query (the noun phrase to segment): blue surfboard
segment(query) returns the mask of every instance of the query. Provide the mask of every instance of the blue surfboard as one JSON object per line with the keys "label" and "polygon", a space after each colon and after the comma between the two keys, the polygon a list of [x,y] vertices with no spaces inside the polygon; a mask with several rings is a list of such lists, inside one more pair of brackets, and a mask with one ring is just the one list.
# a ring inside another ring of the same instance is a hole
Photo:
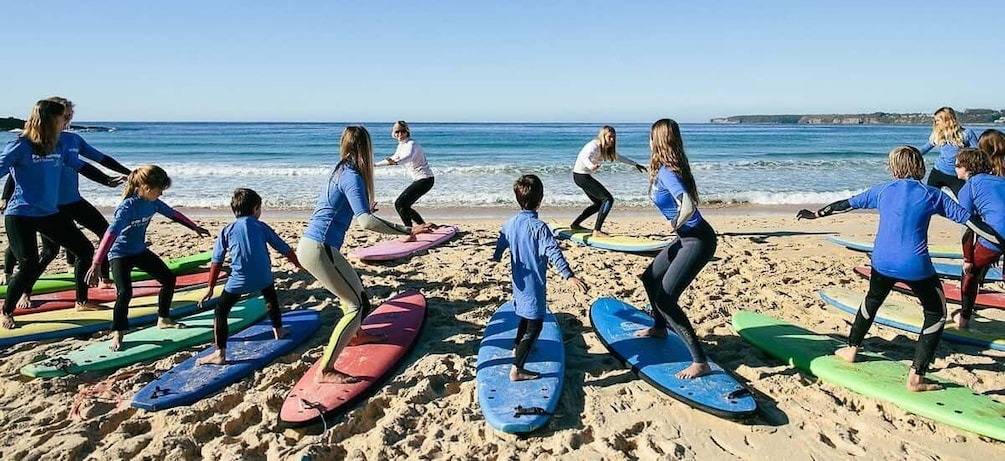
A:
{"label": "blue surfboard", "polygon": [[[929,244],[929,256],[935,258],[958,259],[963,259],[961,244],[950,245],[948,244],[943,245],[933,244]],[[872,252],[874,247],[872,241],[863,241],[853,240],[831,235],[827,236],[827,240],[833,243],[847,248],[852,250],[864,252]]]}
{"label": "blue surfboard", "polygon": [[692,364],[692,358],[686,346],[672,330],[668,330],[666,338],[635,338],[634,333],[640,329],[652,327],[654,323],[652,317],[624,302],[613,298],[600,298],[591,305],[590,316],[596,334],[613,355],[630,367],[639,376],[668,395],[690,406],[727,419],[741,419],[751,416],[757,409],[756,401],[749,390],[712,361],[708,362],[713,371],[708,375],[692,379],[678,379],[675,374]]}
{"label": "blue surfboard", "polygon": [[561,331],[554,316],[550,311],[546,313],[541,334],[535,342],[525,366],[527,370],[540,373],[540,379],[512,382],[509,377],[513,362],[514,342],[520,318],[516,315],[512,301],[501,306],[489,321],[479,349],[477,361],[476,382],[479,403],[486,420],[493,427],[504,432],[518,434],[528,433],[540,428],[548,422],[557,406],[564,380],[565,364],[565,354]]}
{"label": "blue surfboard", "polygon": [[131,403],[133,407],[154,411],[184,405],[189,405],[238,381],[267,365],[277,358],[288,353],[310,336],[320,326],[320,314],[313,310],[298,310],[283,314],[283,326],[288,332],[287,336],[279,340],[274,339],[271,322],[267,319],[251,326],[231,336],[227,342],[227,363],[223,365],[205,364],[196,366],[196,360],[216,352],[216,347],[212,346],[176,366],[142,388],[134,397]]}
{"label": "blue surfboard", "polygon": [[[939,276],[956,279],[962,278],[962,264],[933,262],[936,272]],[[984,279],[987,282],[1002,282],[1002,268],[992,267],[988,271]]]}

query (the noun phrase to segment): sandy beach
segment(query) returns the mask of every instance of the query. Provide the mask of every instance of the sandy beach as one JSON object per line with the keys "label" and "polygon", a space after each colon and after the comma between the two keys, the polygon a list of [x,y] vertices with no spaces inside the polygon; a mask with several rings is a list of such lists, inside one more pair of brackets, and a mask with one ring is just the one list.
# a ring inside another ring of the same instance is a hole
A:
{"label": "sandy beach", "polygon": [[[827,234],[871,240],[878,215],[857,211],[814,221],[795,221],[793,207],[728,207],[704,211],[720,237],[716,259],[703,270],[681,300],[710,357],[745,383],[756,393],[760,414],[748,423],[731,422],[688,407],[639,379],[610,355],[592,331],[588,314],[591,300],[610,295],[642,307],[647,301],[638,277],[651,258],[561,243],[573,270],[591,287],[588,295],[573,293],[553,270],[549,275],[549,302],[563,329],[567,360],[566,382],[557,413],[546,428],[525,438],[504,434],[489,428],[478,407],[474,378],[477,349],[488,318],[510,295],[509,263],[488,264],[501,223],[516,209],[419,210],[433,222],[459,225],[462,234],[445,245],[407,260],[380,265],[354,264],[376,302],[405,289],[417,288],[428,298],[429,316],[416,348],[383,387],[336,421],[325,433],[317,429],[277,431],[278,410],[291,386],[319,356],[340,313],[335,300],[321,285],[273,253],[273,265],[284,308],[321,311],[324,325],[309,342],[245,380],[191,406],[150,413],[129,407],[130,397],[153,378],[195,353],[189,350],[151,363],[139,363],[112,373],[31,380],[18,374],[21,367],[42,357],[67,352],[109,335],[20,344],[5,349],[0,375],[0,459],[296,459],[309,454],[315,459],[703,459],[955,459],[988,460],[1005,456],[1004,444],[908,413],[896,407],[823,382],[769,356],[741,340],[730,327],[730,314],[743,309],[765,313],[822,333],[846,337],[853,317],[826,306],[815,293],[822,287],[841,286],[865,293],[868,282],[851,271],[868,257],[825,242]],[[938,348],[932,373],[1005,401],[1004,353],[942,341]],[[166,259],[212,249],[213,238],[199,239],[179,225],[158,219],[147,233],[152,249]],[[670,230],[654,209],[615,209],[604,228],[609,232],[661,237]],[[908,363],[914,353],[916,335],[875,324],[865,342],[866,349],[881,350]],[[291,246],[299,240],[310,211],[265,211],[263,216]],[[958,241],[959,226],[936,217],[930,232],[932,243],[951,244]],[[184,210],[215,234],[230,219],[223,210]],[[354,224],[342,253],[392,237],[367,232]],[[566,222],[578,209],[544,209],[540,217]],[[1005,321],[1005,310],[983,310],[982,315]],[[50,270],[66,270],[61,257]]]}

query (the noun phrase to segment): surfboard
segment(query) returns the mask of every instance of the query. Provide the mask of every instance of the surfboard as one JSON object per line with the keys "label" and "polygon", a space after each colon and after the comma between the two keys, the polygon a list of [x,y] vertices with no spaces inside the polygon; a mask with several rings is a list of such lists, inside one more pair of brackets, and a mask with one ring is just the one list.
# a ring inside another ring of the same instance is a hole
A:
{"label": "surfboard", "polygon": [[439,226],[428,233],[416,234],[416,241],[408,242],[402,241],[402,237],[381,242],[366,248],[359,249],[352,253],[352,257],[365,261],[386,261],[404,258],[436,246],[448,241],[458,233],[459,229],[455,226]]}
{"label": "surfboard", "polygon": [[215,393],[263,368],[278,358],[289,353],[314,333],[320,325],[320,314],[316,311],[308,309],[287,312],[282,315],[283,325],[287,332],[287,336],[279,340],[274,339],[271,322],[267,319],[232,335],[227,342],[227,363],[223,365],[208,364],[196,365],[197,360],[216,352],[214,345],[174,367],[146,385],[134,396],[131,405],[136,408],[152,411],[193,404],[205,397]]}
{"label": "surfboard", "polygon": [[[944,277],[955,279],[962,279],[962,265],[959,264],[934,262],[933,263],[937,274]],[[984,280],[987,282],[1002,282],[1002,269],[995,267],[993,267],[988,270]]]}
{"label": "surfboard", "polygon": [[[136,363],[163,357],[188,347],[213,341],[214,311],[206,311],[177,319],[187,327],[180,329],[162,329],[152,326],[127,333],[124,337],[119,351],[109,351],[110,340],[90,344],[80,349],[33,363],[22,368],[21,373],[26,376],[47,378],[98,371],[113,370]],[[260,296],[239,302],[232,308],[227,320],[231,331],[238,331],[252,324],[266,314],[264,301]],[[222,287],[217,287],[215,293],[218,297],[222,292]]]}
{"label": "surfboard", "polygon": [[666,394],[690,406],[727,419],[742,419],[753,415],[757,408],[756,400],[748,389],[711,360],[707,363],[712,367],[712,374],[692,379],[678,379],[675,374],[692,364],[692,358],[683,341],[669,329],[666,338],[635,338],[634,333],[640,329],[652,327],[654,323],[652,317],[621,300],[607,297],[598,299],[591,305],[590,318],[598,337],[613,355],[628,366],[641,378]]}
{"label": "surfboard", "polygon": [[372,334],[385,334],[386,338],[379,342],[346,347],[335,360],[334,366],[336,370],[359,379],[353,383],[315,383],[315,376],[320,370],[323,357],[313,364],[287,395],[280,411],[280,424],[289,427],[298,427],[320,422],[322,417],[330,417],[347,410],[383,383],[397,367],[414,345],[420,333],[426,317],[426,300],[419,291],[409,290],[392,297],[379,306],[363,320],[361,328]]}
{"label": "surfboard", "polygon": [[929,374],[928,377],[943,384],[944,389],[925,392],[909,392],[905,385],[910,365],[889,359],[880,354],[860,351],[858,363],[848,363],[833,355],[834,351],[844,346],[843,342],[758,313],[741,311],[733,314],[732,325],[743,339],[773,356],[830,383],[871,398],[892,403],[909,412],[962,429],[999,440],[1005,440],[1005,404],[960,385]]}
{"label": "surfboard", "polygon": [[478,351],[476,374],[476,385],[479,405],[486,420],[493,428],[506,433],[521,434],[532,432],[542,427],[549,421],[557,406],[564,382],[565,354],[561,330],[554,315],[550,311],[546,312],[541,333],[533,345],[525,366],[527,370],[540,373],[539,379],[514,382],[508,377],[514,360],[516,332],[521,318],[514,312],[514,305],[511,301],[503,304],[489,320]]}
{"label": "surfboard", "polygon": [[672,240],[657,240],[621,235],[613,235],[606,237],[592,237],[592,230],[586,229],[572,229],[568,227],[562,227],[552,224],[551,228],[556,238],[569,240],[578,244],[590,247],[624,252],[643,253],[658,252],[670,244]]}
{"label": "surfboard", "polygon": [[[1005,351],[1005,323],[988,319],[975,313],[970,320],[968,329],[959,330],[951,321],[947,321],[941,337],[948,341]],[[916,302],[912,303],[894,299],[887,299],[880,307],[874,320],[876,323],[915,333],[921,333],[924,318],[922,307]],[[830,305],[854,316],[865,299],[865,293],[858,292],[838,287],[829,287],[819,291],[819,296]]]}
{"label": "surfboard", "polygon": [[[929,255],[934,258],[961,259],[963,258],[962,250],[960,245],[929,244]],[[852,250],[864,252],[872,252],[874,247],[872,242],[849,239],[831,235],[826,238],[830,242],[847,248]]]}
{"label": "surfboard", "polygon": [[[37,281],[32,290],[34,295],[74,289],[75,285],[74,273],[61,273],[59,274],[45,274]],[[184,257],[171,259],[165,261],[169,269],[176,274],[190,272],[209,262],[212,252],[208,251]],[[150,276],[144,272],[136,270],[131,273],[132,281],[149,280]],[[6,296],[7,285],[0,285],[0,297]]]}
{"label": "surfboard", "polygon": [[[1005,293],[991,290],[980,289],[976,297],[975,304],[975,308],[1005,308]],[[947,301],[959,304],[961,303],[962,292],[959,284],[949,283],[942,281],[942,285]],[[859,266],[854,269],[856,273],[868,279],[871,274],[871,268],[867,266]],[[909,286],[901,282],[894,285],[894,290],[907,294],[914,294]]]}
{"label": "surfboard", "polygon": [[[15,316],[16,329],[0,329],[0,347],[30,341],[60,338],[91,333],[110,329],[113,311],[111,303],[106,303],[103,310],[93,311],[59,310],[47,312]],[[129,315],[130,328],[152,323],[157,320],[157,295],[135,297],[130,301]],[[188,315],[198,310],[197,304],[202,298],[205,292],[204,286],[177,291],[174,294],[171,310],[172,317]]]}
{"label": "surfboard", "polygon": [[[75,307],[76,295],[74,289],[32,296],[32,306],[26,309],[18,308],[14,310],[14,316],[71,308]],[[176,280],[176,289],[180,289],[207,284],[207,271],[178,276]],[[155,280],[136,281],[132,283],[134,297],[154,295],[159,292],[161,285]],[[88,291],[88,300],[98,303],[114,303],[116,296],[116,288],[103,289],[91,287]],[[0,307],[4,301],[0,298]]]}

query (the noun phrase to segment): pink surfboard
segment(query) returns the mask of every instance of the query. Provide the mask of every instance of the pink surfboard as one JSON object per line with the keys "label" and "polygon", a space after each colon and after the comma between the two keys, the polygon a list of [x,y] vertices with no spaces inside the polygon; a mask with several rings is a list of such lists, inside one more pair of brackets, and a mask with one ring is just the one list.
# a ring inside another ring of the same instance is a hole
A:
{"label": "pink surfboard", "polygon": [[459,229],[454,226],[439,226],[431,232],[416,235],[416,240],[411,242],[404,242],[402,237],[381,242],[369,247],[356,250],[351,256],[362,261],[388,261],[403,258],[446,242],[455,236]]}
{"label": "pink surfboard", "polygon": [[[16,308],[14,312],[14,316],[71,308],[75,306],[76,295],[74,289],[37,295],[32,295],[32,307],[27,309]],[[161,285],[155,280],[133,281],[133,296],[137,297],[155,295],[159,292]],[[176,280],[176,289],[191,287],[206,283],[208,278],[206,271],[178,276]],[[91,288],[87,291],[89,300],[98,303],[105,303],[114,302],[116,298],[116,288],[107,289]],[[225,280],[225,273],[219,278]],[[4,301],[0,298],[0,307]]]}
{"label": "pink surfboard", "polygon": [[345,384],[335,383],[318,384],[313,381],[320,366],[320,358],[296,384],[286,398],[280,412],[280,423],[288,427],[297,427],[320,422],[322,417],[342,412],[350,408],[385,381],[408,353],[418,338],[426,316],[426,301],[422,294],[410,289],[387,300],[363,320],[361,327],[370,334],[385,334],[385,339],[381,342],[346,347],[335,360],[336,370],[358,378],[358,382]]}
{"label": "pink surfboard", "polygon": [[[978,293],[975,303],[975,308],[1005,308],[1005,293],[996,291],[981,289]],[[958,283],[950,283],[943,281],[942,284],[947,301],[958,304],[961,303],[962,292]],[[864,277],[868,278],[871,274],[871,268],[864,266],[855,267],[855,272]],[[898,282],[893,288],[897,291],[908,294],[912,294],[912,291],[906,284]]]}

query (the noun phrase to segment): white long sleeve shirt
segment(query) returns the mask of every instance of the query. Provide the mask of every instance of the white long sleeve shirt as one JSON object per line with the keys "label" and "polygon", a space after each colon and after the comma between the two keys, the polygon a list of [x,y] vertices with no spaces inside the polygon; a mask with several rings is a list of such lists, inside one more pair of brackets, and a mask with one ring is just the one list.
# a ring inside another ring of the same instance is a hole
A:
{"label": "white long sleeve shirt", "polygon": [[[596,167],[602,160],[599,140],[594,139],[586,144],[581,150],[578,155],[572,172],[582,174],[590,174],[594,173]],[[634,166],[639,164],[629,159],[624,157],[617,153],[616,161]]]}
{"label": "white long sleeve shirt", "polygon": [[[395,164],[407,166],[409,169],[409,173],[413,181],[421,179],[430,178],[434,176],[420,145],[412,139],[407,140],[399,143],[394,153],[390,158]],[[378,166],[385,166],[390,164],[386,159],[375,164]]]}

